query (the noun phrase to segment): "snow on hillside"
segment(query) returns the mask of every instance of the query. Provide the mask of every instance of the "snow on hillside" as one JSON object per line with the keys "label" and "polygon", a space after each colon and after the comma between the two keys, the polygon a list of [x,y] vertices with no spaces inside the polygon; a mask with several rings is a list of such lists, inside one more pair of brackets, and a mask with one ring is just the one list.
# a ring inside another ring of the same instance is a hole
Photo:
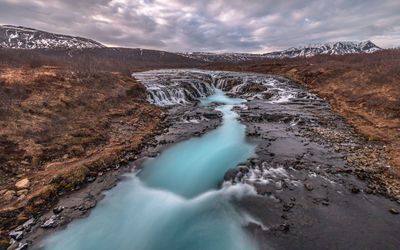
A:
{"label": "snow on hillside", "polygon": [[43,31],[19,26],[5,25],[0,25],[0,47],[10,48],[27,49],[52,48],[94,48],[105,47],[105,46],[93,40],[84,38],[51,33]]}

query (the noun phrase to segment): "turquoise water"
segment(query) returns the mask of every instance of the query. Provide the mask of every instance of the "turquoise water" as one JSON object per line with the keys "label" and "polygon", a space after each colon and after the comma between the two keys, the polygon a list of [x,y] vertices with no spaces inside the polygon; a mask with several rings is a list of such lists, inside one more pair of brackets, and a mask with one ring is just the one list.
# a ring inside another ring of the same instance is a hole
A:
{"label": "turquoise water", "polygon": [[250,250],[257,249],[257,245],[243,228],[246,224],[249,217],[235,208],[234,201],[245,195],[255,194],[251,187],[244,185],[227,185],[218,189],[225,173],[230,168],[234,168],[239,162],[244,161],[254,154],[254,146],[245,142],[245,127],[237,122],[237,114],[231,111],[233,105],[243,101],[239,99],[231,99],[224,95],[222,91],[217,90],[214,95],[202,100],[202,103],[219,102],[225,104],[217,107],[223,114],[223,125],[199,138],[193,138],[175,145],[162,152],[159,156],[145,163],[142,171],[137,175],[131,174],[128,178],[106,193],[106,196],[91,213],[88,217],[71,223],[66,229],[55,234],[44,241],[44,248],[68,250],[75,249],[136,249],[140,250],[177,249],[187,250],[194,249],[225,249],[229,250],[242,249]]}

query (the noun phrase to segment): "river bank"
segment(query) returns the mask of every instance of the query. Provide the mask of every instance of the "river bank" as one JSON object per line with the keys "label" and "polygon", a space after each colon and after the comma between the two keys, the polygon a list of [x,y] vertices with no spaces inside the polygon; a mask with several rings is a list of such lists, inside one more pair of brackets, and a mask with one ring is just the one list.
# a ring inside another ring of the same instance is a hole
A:
{"label": "river bank", "polygon": [[0,72],[0,164],[0,247],[7,247],[10,238],[8,234],[11,230],[50,209],[59,197],[81,188],[86,183],[90,182],[109,168],[113,168],[130,160],[139,152],[148,139],[159,133],[159,126],[162,115],[160,108],[146,102],[146,89],[139,83],[130,77],[117,73],[102,72],[90,73],[78,73],[52,67],[45,67],[34,69],[20,68],[3,68]]}
{"label": "river bank", "polygon": [[[356,132],[339,117],[332,113],[329,104],[287,79],[264,75],[239,73],[190,71],[187,75],[184,71],[161,72],[149,73],[157,75],[164,81],[180,81],[187,82],[186,77],[217,86],[227,92],[231,96],[245,98],[247,102],[235,110],[240,116],[240,121],[246,125],[246,132],[248,139],[257,144],[256,156],[242,163],[238,167],[227,172],[224,179],[228,183],[242,183],[254,186],[258,194],[247,196],[236,204],[257,219],[256,223],[249,223],[247,228],[260,243],[262,249],[305,247],[314,248],[345,247],[352,246],[356,248],[372,246],[383,246],[388,249],[395,248],[399,243],[396,237],[400,228],[396,213],[400,210],[398,204],[376,194],[381,192],[361,179],[371,178],[362,174],[362,169],[368,156],[362,157],[363,150],[378,152],[383,149],[383,145],[373,144],[358,137]],[[156,155],[174,143],[182,141],[194,136],[199,136],[217,127],[221,122],[221,115],[213,110],[214,106],[206,107],[192,103],[190,97],[186,105],[176,106],[169,110],[163,134],[150,141],[139,158],[127,165],[99,176],[93,183],[60,201],[55,210],[40,217],[22,242],[36,243],[46,235],[61,229],[74,218],[86,216],[88,211],[103,197],[103,191],[113,187],[124,174],[135,168],[140,168],[142,160]],[[207,89],[196,86],[185,86],[194,93]],[[48,230],[40,227],[46,223],[51,225]],[[170,88],[163,93],[172,93]],[[377,155],[376,164],[381,164]],[[171,98],[178,101],[183,99]]]}
{"label": "river bank", "polygon": [[84,185],[78,190],[63,196],[59,200],[50,210],[35,218],[33,223],[29,225],[28,230],[23,229],[24,234],[15,246],[22,246],[27,243],[31,248],[35,249],[44,238],[52,234],[65,228],[73,220],[87,217],[98,202],[104,198],[104,193],[108,190],[114,187],[123,179],[125,175],[138,170],[142,167],[142,163],[149,158],[157,156],[160,152],[177,143],[195,136],[200,136],[209,131],[214,129],[221,124],[222,118],[219,112],[214,110],[214,106],[207,107],[185,106],[175,106],[163,112],[168,112],[168,116],[163,120],[161,125],[163,132],[147,141],[146,145],[137,156],[126,164],[122,164],[116,167],[106,169],[102,174],[97,176],[91,180],[91,182]]}

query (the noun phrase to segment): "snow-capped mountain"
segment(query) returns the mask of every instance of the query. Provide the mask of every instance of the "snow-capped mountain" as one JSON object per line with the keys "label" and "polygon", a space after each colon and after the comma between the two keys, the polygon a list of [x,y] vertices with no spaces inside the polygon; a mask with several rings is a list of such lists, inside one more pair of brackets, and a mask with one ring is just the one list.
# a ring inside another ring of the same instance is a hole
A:
{"label": "snow-capped mountain", "polygon": [[263,55],[259,54],[239,53],[220,53],[200,52],[187,52],[183,53],[176,53],[182,56],[201,61],[206,62],[237,62],[260,58]]}
{"label": "snow-capped mountain", "polygon": [[290,48],[286,50],[262,54],[236,53],[223,53],[219,54],[215,53],[198,52],[184,53],[179,53],[180,55],[194,59],[206,62],[237,62],[250,60],[254,59],[273,58],[282,58],[305,57],[309,57],[322,54],[335,55],[340,55],[356,53],[370,53],[382,50],[382,49],[370,41],[360,42],[361,43],[353,42],[338,42],[321,44],[311,45],[295,48]]}
{"label": "snow-capped mountain", "polygon": [[0,47],[10,48],[31,49],[56,48],[96,48],[105,47],[105,46],[93,40],[85,38],[64,35],[51,33],[39,30],[19,26],[5,25],[0,25]]}
{"label": "snow-capped mountain", "polygon": [[353,42],[338,42],[321,44],[311,45],[295,48],[290,48],[286,50],[275,52],[267,53],[262,55],[263,57],[272,58],[276,58],[291,57],[289,58],[298,57],[309,57],[322,54],[335,55],[340,55],[358,53],[371,53],[382,50],[382,49],[370,41],[360,42],[361,43]]}

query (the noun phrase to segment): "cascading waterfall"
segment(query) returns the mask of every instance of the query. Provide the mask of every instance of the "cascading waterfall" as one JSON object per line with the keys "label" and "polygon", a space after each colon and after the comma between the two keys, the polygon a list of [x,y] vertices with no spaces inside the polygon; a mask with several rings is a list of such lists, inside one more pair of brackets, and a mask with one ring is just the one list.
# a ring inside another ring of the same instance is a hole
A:
{"label": "cascading waterfall", "polygon": [[[215,89],[219,89],[224,91],[228,94],[251,100],[255,98],[262,99],[267,99],[272,103],[284,103],[296,98],[299,93],[298,89],[292,89],[289,85],[287,79],[279,77],[262,74],[249,74],[237,72],[211,71],[195,70],[156,70],[133,74],[133,76],[143,83],[149,92],[148,97],[148,102],[161,106],[194,103],[200,98],[205,98],[215,93]],[[316,98],[312,94],[304,93],[310,98]]]}

